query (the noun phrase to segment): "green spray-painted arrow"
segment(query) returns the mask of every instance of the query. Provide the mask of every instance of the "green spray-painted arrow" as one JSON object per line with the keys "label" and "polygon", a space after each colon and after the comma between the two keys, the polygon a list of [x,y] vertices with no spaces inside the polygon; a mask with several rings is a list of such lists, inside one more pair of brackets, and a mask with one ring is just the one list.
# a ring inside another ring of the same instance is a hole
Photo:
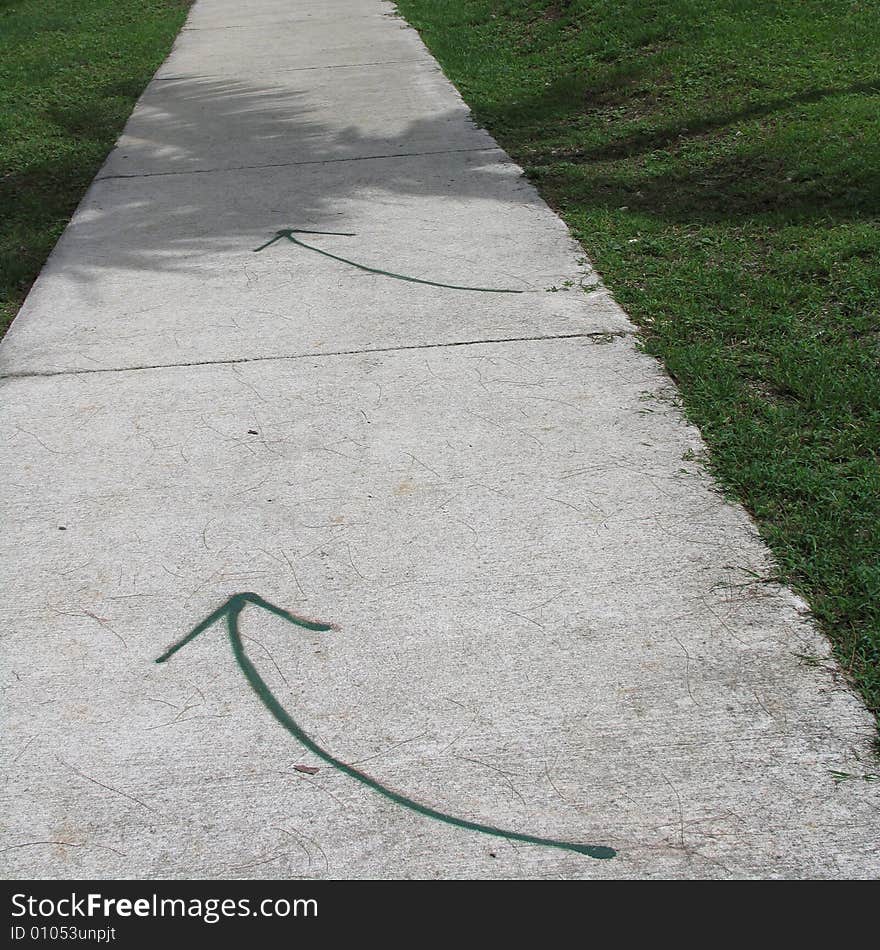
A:
{"label": "green spray-painted arrow", "polygon": [[292,235],[297,234],[323,234],[354,237],[352,233],[314,231],[298,229],[283,229],[276,232],[275,236],[253,251],[259,252],[267,248],[276,242],[284,238],[298,246],[315,252],[329,258],[349,265],[366,272],[409,282],[456,290],[490,293],[522,293],[523,291],[515,289],[490,288],[455,285],[407,276],[367,266],[342,257],[305,243]]}
{"label": "green spray-painted arrow", "polygon": [[228,635],[234,657],[251,687],[275,719],[306,748],[324,761],[394,802],[419,814],[458,827],[512,840],[573,851],[597,859],[613,858],[617,853],[613,848],[538,837],[474,822],[452,816],[415,801],[384,786],[371,777],[336,758],[316,744],[280,704],[245,652],[238,626],[238,617],[248,603],[261,607],[297,626],[310,630],[324,632],[333,629],[332,625],[302,619],[250,592],[244,592],[232,596],[157,659],[156,663],[164,663],[183,647],[221,618],[226,617]]}

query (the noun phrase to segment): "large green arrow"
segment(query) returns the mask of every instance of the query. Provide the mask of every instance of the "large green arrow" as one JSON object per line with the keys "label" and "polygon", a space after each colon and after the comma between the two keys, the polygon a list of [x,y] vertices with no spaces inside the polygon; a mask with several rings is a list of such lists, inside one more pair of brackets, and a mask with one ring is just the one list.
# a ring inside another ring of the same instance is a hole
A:
{"label": "large green arrow", "polygon": [[333,629],[332,625],[302,619],[251,592],[244,592],[232,596],[157,659],[156,663],[164,663],[189,642],[225,616],[229,640],[234,657],[251,687],[275,719],[306,748],[324,761],[399,805],[425,816],[458,827],[512,840],[573,851],[597,859],[613,858],[617,852],[609,847],[544,838],[470,821],[446,814],[409,798],[384,786],[373,778],[336,758],[316,744],[280,704],[245,652],[238,626],[238,618],[248,603],[261,607],[297,626],[310,630],[324,632]]}
{"label": "large green arrow", "polygon": [[297,246],[310,250],[328,258],[344,263],[369,273],[389,277],[408,282],[456,290],[490,293],[522,293],[522,290],[478,287],[455,285],[408,276],[367,266],[328,252],[299,240],[293,234],[322,234],[353,237],[352,233],[314,231],[288,228],[277,231],[274,237],[253,251],[260,252],[280,240],[285,238]]}

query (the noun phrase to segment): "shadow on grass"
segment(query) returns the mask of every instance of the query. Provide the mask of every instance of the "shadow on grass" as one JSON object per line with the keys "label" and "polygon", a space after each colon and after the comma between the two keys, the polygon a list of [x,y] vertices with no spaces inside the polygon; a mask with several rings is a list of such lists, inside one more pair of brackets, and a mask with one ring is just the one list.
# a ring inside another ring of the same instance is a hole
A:
{"label": "shadow on grass", "polygon": [[[600,162],[631,158],[679,144],[683,140],[704,136],[708,133],[753,120],[766,118],[802,105],[814,104],[831,97],[856,94],[880,95],[880,78],[871,82],[855,83],[846,87],[809,89],[794,95],[754,103],[716,115],[694,116],[654,129],[637,130],[631,134],[593,148],[577,150],[565,154],[564,160],[570,162]],[[592,99],[598,104],[608,101],[608,96],[599,94]],[[542,164],[540,153],[534,160],[534,164]],[[627,86],[622,82],[613,88],[621,90]],[[559,160],[559,156],[548,156],[549,161]],[[591,98],[589,92],[585,98],[588,103]],[[618,102],[626,101],[620,96]]]}
{"label": "shadow on grass", "polygon": [[[797,111],[807,107],[828,107],[836,97],[880,97],[880,78],[838,87],[810,88],[792,95],[739,105],[726,111],[696,114],[652,124],[659,88],[647,74],[648,66],[638,65],[591,80],[563,77],[532,99],[490,109],[486,118],[511,150],[518,153],[533,180],[565,178],[566,199],[583,207],[632,208],[672,222],[708,222],[779,213],[793,222],[813,217],[860,218],[880,211],[880,140],[859,133],[856,119],[842,118],[840,127],[827,123],[827,136],[816,135],[817,116],[807,116],[802,136],[797,134]],[[743,127],[742,143],[727,141],[722,146],[712,142],[713,135],[733,136],[738,125]],[[602,111],[622,106],[629,119],[602,118]],[[543,143],[544,129],[552,129],[562,141]],[[802,150],[808,138],[818,142],[812,155]],[[609,121],[629,129],[616,135]],[[579,127],[565,135],[566,124]],[[794,132],[780,135],[780,126]]]}
{"label": "shadow on grass", "polygon": [[10,320],[107,155],[107,143],[116,137],[131,109],[131,103],[142,91],[142,81],[134,79],[108,84],[90,93],[89,98],[48,104],[40,117],[49,119],[49,131],[38,144],[39,153],[48,157],[0,174],[0,319],[0,334]]}
{"label": "shadow on grass", "polygon": [[[231,201],[235,215],[220,206],[200,173],[219,169],[266,164],[266,175],[287,176],[293,186],[310,164],[448,150],[449,134],[461,134],[461,113],[445,114],[400,125],[392,135],[367,134],[356,120],[331,126],[319,120],[309,102],[321,83],[311,76],[299,83],[294,77],[281,86],[219,79],[155,80],[146,91],[138,117],[100,174],[95,194],[109,186],[99,179],[150,174],[188,175],[193,185],[174,209],[176,241],[171,249],[163,241],[168,229],[157,227],[158,219],[172,212],[160,202],[133,198],[128,211],[118,189],[113,214],[125,216],[124,239],[92,259],[78,274],[85,280],[100,266],[177,269],[186,266],[188,255],[203,253],[208,231],[217,246],[253,239],[240,233],[243,219],[240,196]],[[741,124],[767,122],[786,111],[847,95],[872,96],[880,92],[880,80],[816,89],[628,131],[601,144],[554,148],[524,146],[522,158],[534,180],[563,181],[566,200],[584,208],[631,208],[665,221],[690,223],[782,215],[788,222],[819,217],[862,217],[880,209],[880,142],[841,134],[829,138],[811,167],[769,128],[751,126],[745,145],[721,149],[699,148],[700,139]],[[121,122],[119,113],[135,90],[130,83],[106,87],[96,99],[52,107],[51,118],[77,144],[53,159],[0,179],[0,243],[5,259],[6,293],[23,292],[69,218],[104,156],[101,143]],[[593,80],[564,77],[525,102],[494,107],[487,118],[505,141],[505,130],[517,127],[516,138],[528,137],[529,120],[558,127],[610,104],[652,111],[663,52],[624,69],[608,71]],[[497,190],[494,155],[481,167],[478,159],[470,162],[467,174],[424,177],[405,161],[384,164],[381,188],[385,193],[510,199],[510,189]],[[362,184],[356,175],[324,176],[323,191],[297,195],[285,218],[252,222],[268,233],[277,225],[321,228],[338,220],[339,201],[356,194]],[[82,232],[97,239],[113,230],[96,206]],[[490,143],[474,130],[473,149]],[[696,152],[682,160],[680,150],[696,142]]]}

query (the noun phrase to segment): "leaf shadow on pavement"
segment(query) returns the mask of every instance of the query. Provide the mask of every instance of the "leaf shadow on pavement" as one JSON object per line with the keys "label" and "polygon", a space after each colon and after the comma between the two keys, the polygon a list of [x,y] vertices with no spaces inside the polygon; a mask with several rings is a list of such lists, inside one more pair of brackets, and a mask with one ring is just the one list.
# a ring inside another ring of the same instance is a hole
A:
{"label": "leaf shadow on pavement", "polygon": [[[81,213],[57,249],[67,277],[91,283],[104,269],[181,271],[199,267],[206,256],[234,250],[251,251],[285,227],[344,231],[346,203],[353,199],[395,204],[398,196],[441,197],[451,202],[517,200],[534,205],[537,195],[516,166],[499,162],[500,153],[486,133],[469,120],[464,109],[439,113],[427,119],[395,121],[391,132],[366,132],[356,118],[331,126],[317,118],[323,94],[296,88],[296,84],[258,86],[235,79],[183,79],[154,81],[80,206]],[[431,246],[431,233],[441,222],[424,220],[425,244]],[[406,217],[401,209],[401,248]]]}

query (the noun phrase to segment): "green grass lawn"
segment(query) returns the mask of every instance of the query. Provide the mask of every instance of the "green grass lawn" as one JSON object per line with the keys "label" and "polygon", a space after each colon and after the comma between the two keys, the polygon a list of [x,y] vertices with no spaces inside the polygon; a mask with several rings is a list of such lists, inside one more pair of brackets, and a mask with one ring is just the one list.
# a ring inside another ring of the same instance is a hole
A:
{"label": "green grass lawn", "polygon": [[880,710],[880,225],[880,2],[819,0],[398,0],[399,11],[416,27],[473,109],[563,216],[617,298],[639,325],[645,349],[659,356],[680,386],[687,414],[700,426],[711,451],[708,463],[726,488],[754,514],[786,580],[805,595],[872,710]]}
{"label": "green grass lawn", "polygon": [[0,335],[7,327],[75,208],[122,129],[138,96],[166,55],[185,18],[188,3],[183,0],[0,0]]}

